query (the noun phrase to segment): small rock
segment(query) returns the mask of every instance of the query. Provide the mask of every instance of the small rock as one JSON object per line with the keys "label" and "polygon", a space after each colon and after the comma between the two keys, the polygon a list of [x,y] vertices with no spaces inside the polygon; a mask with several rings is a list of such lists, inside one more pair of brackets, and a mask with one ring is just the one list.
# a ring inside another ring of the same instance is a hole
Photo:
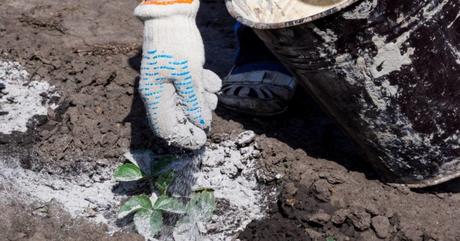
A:
{"label": "small rock", "polygon": [[245,131],[238,136],[237,140],[237,144],[241,146],[244,146],[249,144],[255,140],[256,134],[252,131]]}
{"label": "small rock", "polygon": [[118,146],[124,148],[128,148],[130,146],[131,142],[128,138],[120,138],[117,143]]}
{"label": "small rock", "polygon": [[312,189],[316,198],[321,201],[326,202],[328,202],[330,199],[332,193],[331,190],[331,185],[326,181],[328,180],[320,179],[314,183]]}
{"label": "small rock", "polygon": [[365,208],[367,212],[371,214],[372,216],[376,216],[379,215],[379,211],[375,204],[371,203],[367,203],[366,205],[365,203]]}
{"label": "small rock", "polygon": [[246,168],[245,163],[247,163],[246,161],[242,161],[245,159],[243,158],[244,159],[236,160],[234,161],[233,164],[238,170],[239,172],[245,169]]}
{"label": "small rock", "polygon": [[285,200],[285,204],[290,207],[294,207],[295,205],[295,204],[299,201],[294,198],[288,198]]}
{"label": "small rock", "polygon": [[93,218],[97,216],[97,212],[94,208],[88,207],[85,209],[86,217]]}
{"label": "small rock", "polygon": [[320,240],[323,236],[323,235],[315,230],[308,228],[305,229],[306,234],[311,238],[309,239],[316,240]]}
{"label": "small rock", "polygon": [[262,150],[262,148],[259,142],[256,141],[254,144],[254,147],[258,150]]}
{"label": "small rock", "polygon": [[312,215],[308,218],[308,222],[309,222],[320,225],[322,226],[326,224],[331,220],[331,216],[328,214],[323,212],[319,212]]}
{"label": "small rock", "polygon": [[96,159],[96,164],[99,166],[104,167],[108,166],[110,163],[107,159],[98,159],[97,161]]}
{"label": "small rock", "polygon": [[260,169],[258,169],[255,174],[257,181],[261,183],[270,183],[276,180],[277,179],[281,179],[282,177],[282,175],[280,174],[276,174],[276,176],[271,172],[267,170],[264,168]]}
{"label": "small rock", "polygon": [[224,139],[222,135],[220,134],[212,134],[210,138],[212,142],[217,144],[221,143]]}
{"label": "small rock", "polygon": [[210,156],[202,160],[202,165],[206,167],[216,167],[224,163],[225,161],[219,158],[215,157],[212,157]]}
{"label": "small rock", "polygon": [[248,154],[251,150],[251,148],[249,147],[244,147],[246,148],[241,148],[240,150],[240,154],[243,155]]}
{"label": "small rock", "polygon": [[345,182],[345,180],[343,178],[333,174],[331,173],[323,172],[318,174],[319,177],[325,179],[331,184],[341,184]]}
{"label": "small rock", "polygon": [[221,173],[228,176],[232,178],[237,176],[239,172],[237,167],[234,165],[228,165],[224,166],[221,170]]}
{"label": "small rock", "polygon": [[92,175],[91,177],[91,181],[92,180],[97,183],[100,183],[102,180],[100,175],[94,174],[96,175]]}
{"label": "small rock", "polygon": [[337,210],[332,217],[331,220],[335,225],[339,225],[343,224],[346,220],[347,216],[348,215],[350,211],[347,209],[339,209],[341,210]]}
{"label": "small rock", "polygon": [[359,230],[362,231],[369,229],[371,224],[371,215],[364,210],[358,209],[352,212],[347,216],[351,221],[354,227]]}
{"label": "small rock", "polygon": [[258,150],[254,150],[252,153],[252,157],[255,159],[259,159],[261,156],[261,152]]}
{"label": "small rock", "polygon": [[48,211],[46,206],[39,206],[41,207],[36,207],[32,212],[33,215],[36,216],[45,217]]}
{"label": "small rock", "polygon": [[372,226],[375,232],[378,237],[383,239],[387,238],[390,234],[391,230],[391,226],[390,222],[388,218],[383,216],[377,216],[373,218],[372,217],[371,223],[372,221]]}
{"label": "small rock", "polygon": [[298,190],[294,183],[290,182],[286,184],[284,188],[287,195],[292,196],[296,195]]}
{"label": "small rock", "polygon": [[53,134],[52,132],[47,130],[44,130],[40,132],[40,136],[45,140],[49,138]]}

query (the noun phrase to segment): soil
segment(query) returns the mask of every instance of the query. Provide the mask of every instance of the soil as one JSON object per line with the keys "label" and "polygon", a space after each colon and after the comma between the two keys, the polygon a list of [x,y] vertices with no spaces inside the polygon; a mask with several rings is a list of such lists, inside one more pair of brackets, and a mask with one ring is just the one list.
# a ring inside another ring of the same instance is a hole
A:
{"label": "soil", "polygon": [[[70,177],[85,174],[90,175],[98,169],[97,159],[108,160],[104,165],[118,165],[122,160],[122,154],[129,149],[151,149],[158,153],[179,153],[153,137],[146,124],[145,113],[137,91],[138,73],[142,33],[141,23],[131,14],[138,1],[106,1],[2,0],[0,4],[0,58],[19,62],[31,74],[30,78],[44,80],[55,86],[60,96],[57,109],[50,109],[47,116],[37,116],[26,133],[0,134],[0,155],[4,161],[9,157],[19,159],[22,167],[33,171]],[[250,223],[238,238],[242,240],[324,240],[331,237],[335,240],[450,241],[460,240],[460,184],[457,180],[432,188],[411,190],[403,187],[390,186],[380,181],[356,146],[324,112],[299,89],[288,112],[273,118],[258,118],[240,115],[219,107],[215,115],[210,141],[218,142],[223,138],[237,135],[245,130],[253,130],[257,133],[256,144],[262,153],[257,165],[257,179],[262,185],[279,187],[278,201],[272,203],[266,217]],[[0,240],[143,240],[140,236],[128,231],[111,235],[106,233],[107,227],[69,216],[58,203],[52,202],[40,207],[18,199],[11,202],[0,202]],[[236,47],[232,29],[233,19],[228,15],[222,0],[202,0],[198,21],[206,46],[207,67],[223,77],[231,67]]]}

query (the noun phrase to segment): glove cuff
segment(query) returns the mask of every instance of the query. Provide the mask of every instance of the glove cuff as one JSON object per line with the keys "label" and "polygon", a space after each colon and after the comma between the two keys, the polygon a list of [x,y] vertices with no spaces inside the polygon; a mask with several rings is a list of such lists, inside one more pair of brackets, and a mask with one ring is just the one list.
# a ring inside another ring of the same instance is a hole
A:
{"label": "glove cuff", "polygon": [[199,0],[145,0],[138,5],[134,11],[134,15],[140,19],[144,21],[151,19],[161,18],[180,15],[194,19],[197,14],[199,6]]}

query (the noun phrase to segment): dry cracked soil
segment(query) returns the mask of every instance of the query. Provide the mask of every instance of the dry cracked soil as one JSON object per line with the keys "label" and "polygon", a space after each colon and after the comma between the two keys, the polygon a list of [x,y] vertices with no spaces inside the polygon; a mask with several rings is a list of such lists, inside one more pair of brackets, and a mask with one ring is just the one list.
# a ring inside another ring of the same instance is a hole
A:
{"label": "dry cracked soil", "polygon": [[[1,0],[0,5],[0,58],[19,62],[31,74],[30,79],[39,79],[47,81],[56,87],[61,97],[57,100],[58,108],[49,110],[47,116],[37,116],[30,124],[27,133],[0,134],[0,156],[19,159],[22,167],[31,171],[71,177],[84,173],[91,175],[99,165],[117,165],[123,161],[119,158],[128,149],[150,148],[159,153],[179,152],[170,149],[150,134],[145,119],[145,113],[136,90],[142,34],[141,23],[131,14],[138,1],[130,0],[78,0]],[[239,240],[258,241],[336,240],[447,241],[460,240],[460,182],[456,180],[436,187],[415,190],[391,186],[379,181],[378,176],[368,165],[356,146],[324,112],[299,89],[287,113],[273,118],[257,118],[239,115],[219,107],[214,116],[213,128],[209,141],[216,143],[237,135],[245,130],[253,130],[257,134],[256,143],[262,154],[257,163],[257,180],[262,185],[279,187],[278,200],[271,204],[265,218],[251,222],[239,235]],[[105,225],[95,225],[82,218],[73,218],[54,202],[38,207],[19,198],[0,205],[0,241],[27,240],[31,241],[52,240],[144,240],[130,230],[108,235]],[[234,21],[226,12],[223,0],[202,0],[202,6],[197,20],[206,45],[207,67],[215,71],[222,77],[231,67],[236,47],[232,29]],[[108,163],[93,162],[97,159],[105,159]]]}

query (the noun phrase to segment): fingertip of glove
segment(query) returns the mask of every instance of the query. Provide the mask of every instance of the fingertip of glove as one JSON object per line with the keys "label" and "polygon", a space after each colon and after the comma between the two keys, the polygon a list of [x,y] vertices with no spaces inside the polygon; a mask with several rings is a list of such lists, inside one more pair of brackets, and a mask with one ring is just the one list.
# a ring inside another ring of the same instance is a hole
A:
{"label": "fingertip of glove", "polygon": [[196,127],[191,129],[191,136],[188,137],[190,138],[180,138],[182,139],[177,141],[177,146],[184,149],[193,150],[198,150],[202,148],[206,143],[207,139],[207,136],[204,130],[203,130]]}
{"label": "fingertip of glove", "polygon": [[213,111],[217,108],[218,102],[218,98],[216,94],[206,93],[205,94],[206,101],[207,103],[209,108]]}
{"label": "fingertip of glove", "polygon": [[178,147],[182,149],[197,150],[204,146],[207,140],[207,136],[204,130],[200,128],[190,121],[187,121],[183,124],[181,124],[175,128],[174,133],[168,136],[168,142],[170,145]]}
{"label": "fingertip of glove", "polygon": [[206,69],[204,69],[203,72],[204,87],[206,91],[213,93],[215,93],[219,91],[221,89],[222,85],[222,81],[220,77],[214,72],[210,70]]}

